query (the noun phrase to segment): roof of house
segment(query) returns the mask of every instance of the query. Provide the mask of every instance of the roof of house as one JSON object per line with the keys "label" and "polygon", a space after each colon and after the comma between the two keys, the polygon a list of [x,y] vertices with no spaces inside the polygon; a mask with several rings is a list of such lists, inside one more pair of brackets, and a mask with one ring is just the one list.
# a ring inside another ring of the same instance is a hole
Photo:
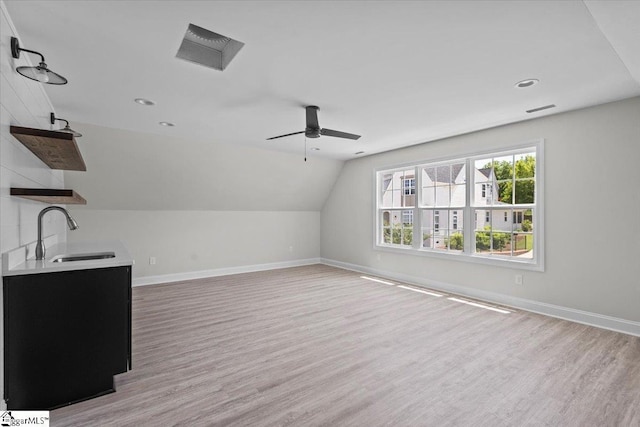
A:
{"label": "roof of house", "polygon": [[455,183],[462,170],[464,169],[464,163],[451,165],[451,173],[449,173],[449,166],[440,166],[425,168],[425,171],[431,180],[436,182],[443,183]]}
{"label": "roof of house", "polygon": [[485,176],[485,177],[490,178],[491,178],[491,175],[493,168],[488,167],[486,168],[482,168],[477,170]]}

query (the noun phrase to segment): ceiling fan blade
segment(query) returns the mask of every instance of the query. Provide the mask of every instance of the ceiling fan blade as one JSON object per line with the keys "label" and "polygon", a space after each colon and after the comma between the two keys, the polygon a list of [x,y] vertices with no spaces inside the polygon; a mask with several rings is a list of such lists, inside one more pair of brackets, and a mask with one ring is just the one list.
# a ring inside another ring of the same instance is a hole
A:
{"label": "ceiling fan blade", "polygon": [[319,124],[317,114],[317,112],[319,108],[316,106],[307,106],[306,108],[305,106],[306,112],[306,124],[307,128],[312,129],[319,129]]}
{"label": "ceiling fan blade", "polygon": [[293,135],[305,133],[305,131],[298,131],[300,132],[296,132],[283,135],[273,137],[269,138],[267,138],[267,140],[271,140],[285,137]]}
{"label": "ceiling fan blade", "polygon": [[360,135],[352,134],[344,132],[333,130],[324,128],[320,130],[320,134],[324,136],[328,136],[356,140],[360,138],[361,137]]}

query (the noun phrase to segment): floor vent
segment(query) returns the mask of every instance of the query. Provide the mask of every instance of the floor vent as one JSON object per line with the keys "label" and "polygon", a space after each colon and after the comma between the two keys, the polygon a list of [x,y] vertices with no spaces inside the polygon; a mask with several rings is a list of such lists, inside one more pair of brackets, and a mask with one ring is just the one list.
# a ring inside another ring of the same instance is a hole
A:
{"label": "floor vent", "polygon": [[190,23],[177,53],[176,57],[221,71],[225,70],[232,60],[244,45],[244,43],[200,27]]}

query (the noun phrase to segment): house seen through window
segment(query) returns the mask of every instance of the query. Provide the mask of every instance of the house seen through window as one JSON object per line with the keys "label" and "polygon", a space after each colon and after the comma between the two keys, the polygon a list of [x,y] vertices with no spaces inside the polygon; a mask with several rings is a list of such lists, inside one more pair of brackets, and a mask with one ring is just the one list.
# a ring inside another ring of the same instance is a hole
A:
{"label": "house seen through window", "polygon": [[507,261],[536,265],[541,255],[541,248],[537,248],[540,201],[538,197],[540,142],[528,147],[431,163],[425,162],[398,169],[378,171],[376,175],[378,193],[376,211],[376,244],[381,247],[410,249],[426,254],[455,254],[474,258]]}

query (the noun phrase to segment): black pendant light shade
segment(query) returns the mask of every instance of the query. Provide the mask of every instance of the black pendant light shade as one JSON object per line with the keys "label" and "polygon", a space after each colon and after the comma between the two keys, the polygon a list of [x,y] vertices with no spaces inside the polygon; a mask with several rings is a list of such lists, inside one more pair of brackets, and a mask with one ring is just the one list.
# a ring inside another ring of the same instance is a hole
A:
{"label": "black pendant light shade", "polygon": [[82,137],[82,134],[70,128],[69,122],[65,119],[60,118],[56,118],[54,113],[52,111],[50,114],[50,122],[52,125],[55,124],[55,121],[62,121],[66,123],[65,127],[59,131],[64,132],[72,134],[73,136],[77,138]]}
{"label": "black pendant light shade", "polygon": [[16,68],[17,72],[27,78],[43,83],[58,85],[63,85],[67,83],[67,79],[60,75],[48,69],[43,55],[38,52],[26,49],[20,47],[18,39],[12,36],[11,41],[11,49],[13,58],[18,59],[20,56],[20,52],[22,51],[38,55],[42,58],[38,66],[21,66]]}

